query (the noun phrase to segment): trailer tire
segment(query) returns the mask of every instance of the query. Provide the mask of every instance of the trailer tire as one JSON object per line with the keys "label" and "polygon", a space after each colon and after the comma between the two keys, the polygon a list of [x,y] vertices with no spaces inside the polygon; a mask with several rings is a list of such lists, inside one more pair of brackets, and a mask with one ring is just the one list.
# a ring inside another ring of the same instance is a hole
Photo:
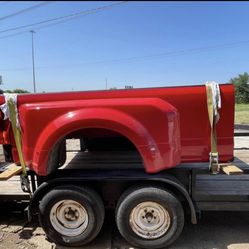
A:
{"label": "trailer tire", "polygon": [[56,187],[44,196],[39,205],[39,220],[42,227],[46,233],[49,239],[57,244],[68,247],[73,246],[81,246],[93,240],[98,234],[103,224],[104,218],[104,205],[99,195],[91,189],[70,185],[66,185],[64,186]]}
{"label": "trailer tire", "polygon": [[173,243],[181,233],[184,225],[184,212],[180,202],[173,194],[162,188],[158,187],[143,187],[139,188],[134,188],[127,191],[123,194],[118,202],[116,210],[116,223],[119,231],[124,238],[130,243],[135,246],[142,248],[157,249],[166,247]]}

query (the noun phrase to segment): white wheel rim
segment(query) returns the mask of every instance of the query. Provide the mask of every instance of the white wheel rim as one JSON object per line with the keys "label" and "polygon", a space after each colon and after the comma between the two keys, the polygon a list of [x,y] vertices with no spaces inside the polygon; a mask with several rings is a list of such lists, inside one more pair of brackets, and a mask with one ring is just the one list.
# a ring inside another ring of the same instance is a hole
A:
{"label": "white wheel rim", "polygon": [[134,207],[131,212],[129,221],[132,229],[134,233],[135,233],[139,236],[146,239],[155,239],[160,237],[164,235],[168,230],[170,226],[170,216],[168,212],[163,206],[156,202],[146,201],[148,202],[143,202]]}
{"label": "white wheel rim", "polygon": [[88,215],[86,209],[79,203],[75,201],[71,200],[64,200],[58,202],[51,208],[50,215],[50,220],[53,227],[56,231],[62,235],[69,236],[75,236],[79,235],[85,231],[88,225]]}

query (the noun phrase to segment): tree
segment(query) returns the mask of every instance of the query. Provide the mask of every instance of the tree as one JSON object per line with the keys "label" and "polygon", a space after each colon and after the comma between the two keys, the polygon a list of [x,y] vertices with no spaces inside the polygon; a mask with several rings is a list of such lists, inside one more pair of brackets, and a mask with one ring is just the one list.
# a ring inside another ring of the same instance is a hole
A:
{"label": "tree", "polygon": [[244,74],[239,74],[238,77],[232,78],[231,81],[235,86],[235,99],[236,103],[249,103],[249,74],[245,72]]}
{"label": "tree", "polygon": [[[1,74],[0,77],[0,85],[3,85],[3,82]],[[4,91],[1,89],[0,90],[0,94],[3,94]]]}
{"label": "tree", "polygon": [[15,89],[13,90],[6,90],[3,92],[8,93],[29,93],[29,91],[22,89]]}
{"label": "tree", "polygon": [[125,89],[133,89],[133,86],[131,85],[125,85]]}

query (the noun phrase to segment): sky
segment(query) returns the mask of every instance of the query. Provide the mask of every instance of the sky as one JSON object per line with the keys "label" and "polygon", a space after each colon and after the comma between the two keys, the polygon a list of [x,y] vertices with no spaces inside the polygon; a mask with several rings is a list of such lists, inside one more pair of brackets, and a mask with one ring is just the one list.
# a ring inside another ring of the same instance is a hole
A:
{"label": "sky", "polygon": [[[249,71],[249,34],[248,30],[249,16],[249,2],[178,2],[144,1],[124,2],[105,8],[99,8],[118,2],[104,1],[89,2],[59,1],[44,2],[40,1],[25,1],[21,2],[9,1],[0,1],[0,73],[3,81],[2,90],[21,88],[33,92],[32,57],[32,38],[30,30],[34,30],[34,48],[36,87],[37,92],[51,92],[93,90],[111,88],[123,88],[128,85],[136,88],[202,84],[208,81],[215,81],[219,83],[228,83],[232,77]],[[70,19],[64,19],[60,23],[51,22],[10,31],[6,30],[72,14],[97,8],[98,12],[91,11]]]}

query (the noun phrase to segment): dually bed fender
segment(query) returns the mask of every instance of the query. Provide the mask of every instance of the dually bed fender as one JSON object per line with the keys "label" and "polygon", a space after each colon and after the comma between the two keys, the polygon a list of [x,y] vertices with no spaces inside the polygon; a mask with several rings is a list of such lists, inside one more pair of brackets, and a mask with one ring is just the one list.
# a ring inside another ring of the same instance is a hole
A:
{"label": "dually bed fender", "polygon": [[164,161],[156,143],[150,132],[137,120],[133,117],[121,111],[108,108],[101,108],[87,108],[69,112],[55,119],[46,126],[41,133],[36,144],[33,155],[33,167],[36,173],[40,175],[46,175],[51,172],[47,172],[47,164],[50,152],[54,145],[62,138],[74,131],[89,128],[102,128],[112,130],[119,133],[129,139],[135,146],[139,152],[143,160],[144,166],[147,172],[151,172],[154,166],[163,167]]}

